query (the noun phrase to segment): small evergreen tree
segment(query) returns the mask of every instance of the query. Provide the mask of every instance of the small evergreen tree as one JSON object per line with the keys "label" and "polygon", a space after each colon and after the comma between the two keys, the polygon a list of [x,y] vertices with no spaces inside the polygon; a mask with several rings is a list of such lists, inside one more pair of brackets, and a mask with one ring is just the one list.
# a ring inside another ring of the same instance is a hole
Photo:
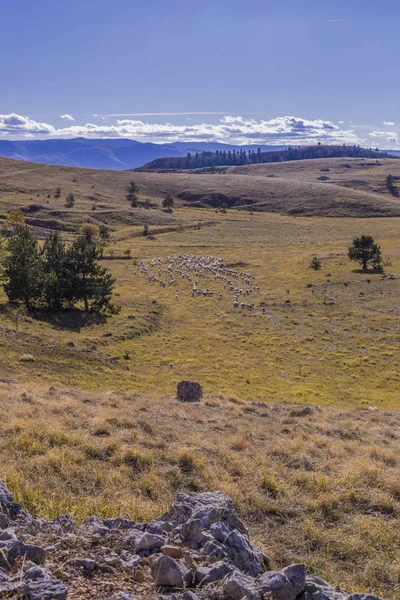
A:
{"label": "small evergreen tree", "polygon": [[349,259],[359,262],[365,271],[369,265],[374,269],[379,271],[382,270],[382,259],[380,247],[375,242],[373,237],[369,235],[362,235],[353,239],[353,244],[348,250],[348,255]]}
{"label": "small evergreen tree", "polygon": [[72,208],[75,204],[75,197],[73,193],[69,193],[67,197],[66,196],[66,201],[65,206],[68,208]]}
{"label": "small evergreen tree", "polygon": [[25,225],[17,225],[15,235],[8,241],[7,248],[7,252],[3,260],[3,277],[5,281],[3,288],[11,304],[18,304],[23,303],[28,310],[32,308],[38,301],[41,295],[43,278],[43,269],[38,244],[38,239],[30,228]]}
{"label": "small evergreen tree", "polygon": [[45,307],[54,310],[60,310],[72,297],[72,290],[68,284],[70,280],[66,267],[66,250],[65,245],[58,233],[51,233],[46,239],[42,250],[43,280],[43,285],[42,290]]}
{"label": "small evergreen tree", "polygon": [[81,233],[86,239],[89,244],[93,244],[96,238],[98,237],[99,233],[99,228],[97,225],[87,222],[82,225],[81,229]]}
{"label": "small evergreen tree", "polygon": [[137,198],[138,189],[137,184],[133,181],[131,181],[127,187],[127,197],[130,202],[132,207],[137,207],[138,205],[138,196]]}
{"label": "small evergreen tree", "polygon": [[311,261],[310,264],[310,268],[316,271],[320,270],[322,265],[320,260],[318,257],[314,256]]}
{"label": "small evergreen tree", "polygon": [[172,209],[174,205],[174,199],[170,194],[166,194],[162,202],[162,206],[169,212],[172,212]]}
{"label": "small evergreen tree", "polygon": [[67,266],[70,276],[70,287],[75,302],[83,301],[85,312],[92,311],[97,312],[102,311],[109,312],[113,312],[117,309],[111,304],[111,299],[115,280],[109,272],[98,264],[98,251],[95,245],[89,243],[84,236],[79,236],[73,243],[67,252]]}

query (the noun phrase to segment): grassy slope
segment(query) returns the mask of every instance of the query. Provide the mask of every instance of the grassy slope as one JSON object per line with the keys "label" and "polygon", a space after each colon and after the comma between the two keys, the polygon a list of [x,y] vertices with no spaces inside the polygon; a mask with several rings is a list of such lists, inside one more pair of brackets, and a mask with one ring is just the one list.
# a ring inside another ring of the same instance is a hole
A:
{"label": "grassy slope", "polygon": [[399,575],[400,511],[399,414],[362,409],[341,411],[333,409],[316,410],[310,414],[290,405],[274,407],[244,403],[234,395],[207,395],[202,405],[179,404],[173,396],[143,396],[113,392],[90,394],[72,390],[51,392],[32,386],[25,393],[20,387],[0,385],[0,406],[3,416],[0,425],[0,448],[2,459],[2,474],[17,499],[31,510],[47,517],[69,511],[79,520],[94,512],[103,516],[128,515],[135,519],[146,519],[160,514],[179,490],[193,491],[221,489],[232,495],[253,537],[271,558],[274,568],[305,560],[309,571],[354,591],[369,591],[391,600],[400,599]]}
{"label": "grassy slope", "polygon": [[[398,170],[400,161],[389,159],[383,162],[378,175],[372,166],[361,174],[372,182],[365,191],[359,183],[349,187],[349,177],[346,169],[347,180],[338,175],[338,181],[318,182],[314,176],[322,165],[330,165],[334,159],[288,163],[282,165],[261,165],[235,168],[224,175],[181,173],[147,173],[117,172],[42,165],[0,158],[0,210],[6,211],[16,204],[23,206],[35,203],[43,207],[30,217],[60,221],[76,227],[97,199],[97,212],[91,216],[99,221],[117,225],[121,222],[142,225],[145,220],[154,217],[154,213],[140,209],[132,212],[125,198],[126,185],[132,178],[138,183],[141,198],[159,202],[166,192],[186,202],[198,201],[213,204],[223,202],[245,205],[251,203],[256,210],[313,216],[400,216],[400,201],[385,192],[383,185],[386,174]],[[64,208],[65,194],[73,191],[77,198],[76,208],[68,211]],[[53,194],[57,185],[63,189],[63,196],[57,200],[52,197],[47,204],[47,194]],[[303,163],[315,163],[319,165],[304,167]],[[302,168],[306,169],[307,176],[303,177]],[[381,186],[376,190],[376,183],[379,179]],[[280,177],[265,177],[275,173]]]}

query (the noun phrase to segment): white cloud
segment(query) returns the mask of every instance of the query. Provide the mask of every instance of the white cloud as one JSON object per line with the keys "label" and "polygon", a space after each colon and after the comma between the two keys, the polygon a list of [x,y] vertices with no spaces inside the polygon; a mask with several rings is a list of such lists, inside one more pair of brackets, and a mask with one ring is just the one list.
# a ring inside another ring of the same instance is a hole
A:
{"label": "white cloud", "polygon": [[145,119],[121,118],[113,118],[102,115],[96,115],[97,123],[66,123],[64,127],[57,128],[50,124],[36,121],[31,118],[13,113],[0,116],[0,138],[8,137],[15,139],[28,135],[36,137],[67,138],[79,137],[96,138],[124,138],[144,141],[172,143],[179,140],[191,142],[202,141],[224,142],[230,144],[300,145],[314,144],[318,142],[330,144],[358,144],[366,146],[376,145],[377,141],[400,145],[400,140],[394,131],[372,131],[364,126],[346,125],[341,120],[338,126],[329,120],[315,119],[308,119],[292,116],[283,116],[270,119],[251,118],[226,114],[216,119],[205,119],[201,122],[188,121],[184,116],[177,124],[159,119],[156,123]]}
{"label": "white cloud", "polygon": [[384,131],[374,131],[370,133],[370,137],[373,138],[382,138],[383,140],[384,141],[396,143],[396,144],[400,142],[399,137],[396,132]]}
{"label": "white cloud", "polygon": [[330,121],[322,120],[310,120],[291,116],[279,117],[267,120],[258,120],[239,116],[225,115],[216,123],[185,124],[159,123],[151,123],[143,120],[133,119],[117,119],[114,124],[99,124],[87,123],[83,125],[72,125],[66,128],[58,129],[54,135],[65,137],[92,137],[131,138],[158,142],[189,141],[211,141],[238,144],[258,143],[288,145],[296,145],[312,143],[319,141],[329,143],[361,143],[354,131],[341,129]]}
{"label": "white cloud", "polygon": [[35,121],[28,117],[21,116],[15,113],[11,113],[9,114],[0,114],[0,136],[12,135],[28,133],[42,135],[55,135],[56,130],[53,126],[46,123],[40,123]]}
{"label": "white cloud", "polygon": [[60,115],[61,120],[62,119],[65,119],[71,121],[75,121],[75,118],[71,115],[66,113],[62,115]]}
{"label": "white cloud", "polygon": [[383,124],[386,126],[395,126],[395,123],[391,121],[383,121]]}

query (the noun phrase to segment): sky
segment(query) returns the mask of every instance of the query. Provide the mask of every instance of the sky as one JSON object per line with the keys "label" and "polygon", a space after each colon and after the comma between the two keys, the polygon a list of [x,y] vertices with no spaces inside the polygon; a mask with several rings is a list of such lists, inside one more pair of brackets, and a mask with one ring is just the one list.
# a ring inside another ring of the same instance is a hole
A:
{"label": "sky", "polygon": [[400,0],[249,0],[67,0],[0,0],[0,135],[0,139],[40,139],[64,137],[121,137],[153,142],[194,141],[215,141],[238,144],[258,143],[284,145],[316,143],[354,143],[382,148],[400,148],[400,124],[398,40],[400,21]]}

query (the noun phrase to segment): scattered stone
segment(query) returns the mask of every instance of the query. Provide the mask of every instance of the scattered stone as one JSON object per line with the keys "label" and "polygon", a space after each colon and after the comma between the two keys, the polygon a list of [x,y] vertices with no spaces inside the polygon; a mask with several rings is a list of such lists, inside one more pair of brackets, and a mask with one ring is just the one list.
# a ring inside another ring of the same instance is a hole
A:
{"label": "scattered stone", "polygon": [[10,540],[4,540],[0,541],[0,567],[8,568],[11,564],[11,567],[19,557],[24,558],[33,562],[36,564],[42,564],[45,559],[45,550],[38,546],[23,543],[15,538]]}
{"label": "scattered stone", "polygon": [[172,587],[183,588],[189,586],[192,578],[191,573],[184,561],[179,561],[164,555],[153,555],[150,560],[151,573],[156,586],[167,587]]}
{"label": "scattered stone", "polygon": [[[138,524],[126,519],[103,519],[91,517],[77,530],[70,515],[62,515],[53,520],[40,519],[32,515],[15,502],[6,486],[0,482],[0,596],[30,600],[65,600],[69,590],[54,575],[71,582],[71,598],[77,589],[77,579],[85,592],[93,592],[93,596],[110,600],[135,600],[130,592],[119,592],[122,577],[145,592],[146,596],[153,597],[155,592],[148,578],[149,566],[155,587],[166,588],[157,598],[175,600],[207,600],[211,598],[225,600],[339,600],[380,600],[375,595],[355,593],[331,586],[319,577],[307,577],[305,564],[292,564],[278,572],[270,570],[269,560],[258,547],[251,542],[246,528],[236,512],[232,500],[222,492],[178,494],[175,502],[167,513],[151,523]],[[102,574],[119,572],[119,579],[105,582]],[[48,545],[44,548],[33,543],[45,539]],[[89,557],[78,555],[90,547]],[[191,586],[198,586],[198,591],[184,590]],[[93,535],[98,537],[97,544],[93,546]]]}
{"label": "scattered stone", "polygon": [[31,581],[46,580],[51,580],[51,576],[50,572],[46,569],[40,566],[35,565],[30,567],[25,571],[24,579],[27,580]]}
{"label": "scattered stone", "polygon": [[86,573],[93,573],[96,569],[97,566],[95,561],[91,559],[87,558],[76,558],[71,560],[68,564],[75,567],[83,569]]}
{"label": "scattered stone", "polygon": [[182,381],[178,384],[177,393],[177,397],[179,401],[186,402],[199,402],[203,395],[202,387],[199,383],[190,381]]}
{"label": "scattered stone", "polygon": [[37,581],[28,582],[24,587],[24,597],[27,600],[66,600],[68,593],[66,586],[60,580],[41,580]]}
{"label": "scattered stone", "polygon": [[271,571],[265,573],[260,577],[259,586],[262,596],[274,600],[296,600],[297,595],[298,595],[295,588],[289,580],[283,573]]}
{"label": "scattered stone", "polygon": [[223,585],[224,593],[229,600],[261,600],[261,598],[254,579],[238,571],[234,571],[231,575],[228,576]]}
{"label": "scattered stone", "polygon": [[306,579],[306,566],[301,563],[293,564],[281,570],[281,573],[290,581],[293,586],[295,590],[297,595],[299,595],[303,593],[305,589]]}
{"label": "scattered stone", "polygon": [[220,561],[210,566],[204,566],[197,568],[195,575],[195,580],[197,584],[201,586],[220,581],[226,577],[226,576],[234,571],[234,568],[226,561]]}

